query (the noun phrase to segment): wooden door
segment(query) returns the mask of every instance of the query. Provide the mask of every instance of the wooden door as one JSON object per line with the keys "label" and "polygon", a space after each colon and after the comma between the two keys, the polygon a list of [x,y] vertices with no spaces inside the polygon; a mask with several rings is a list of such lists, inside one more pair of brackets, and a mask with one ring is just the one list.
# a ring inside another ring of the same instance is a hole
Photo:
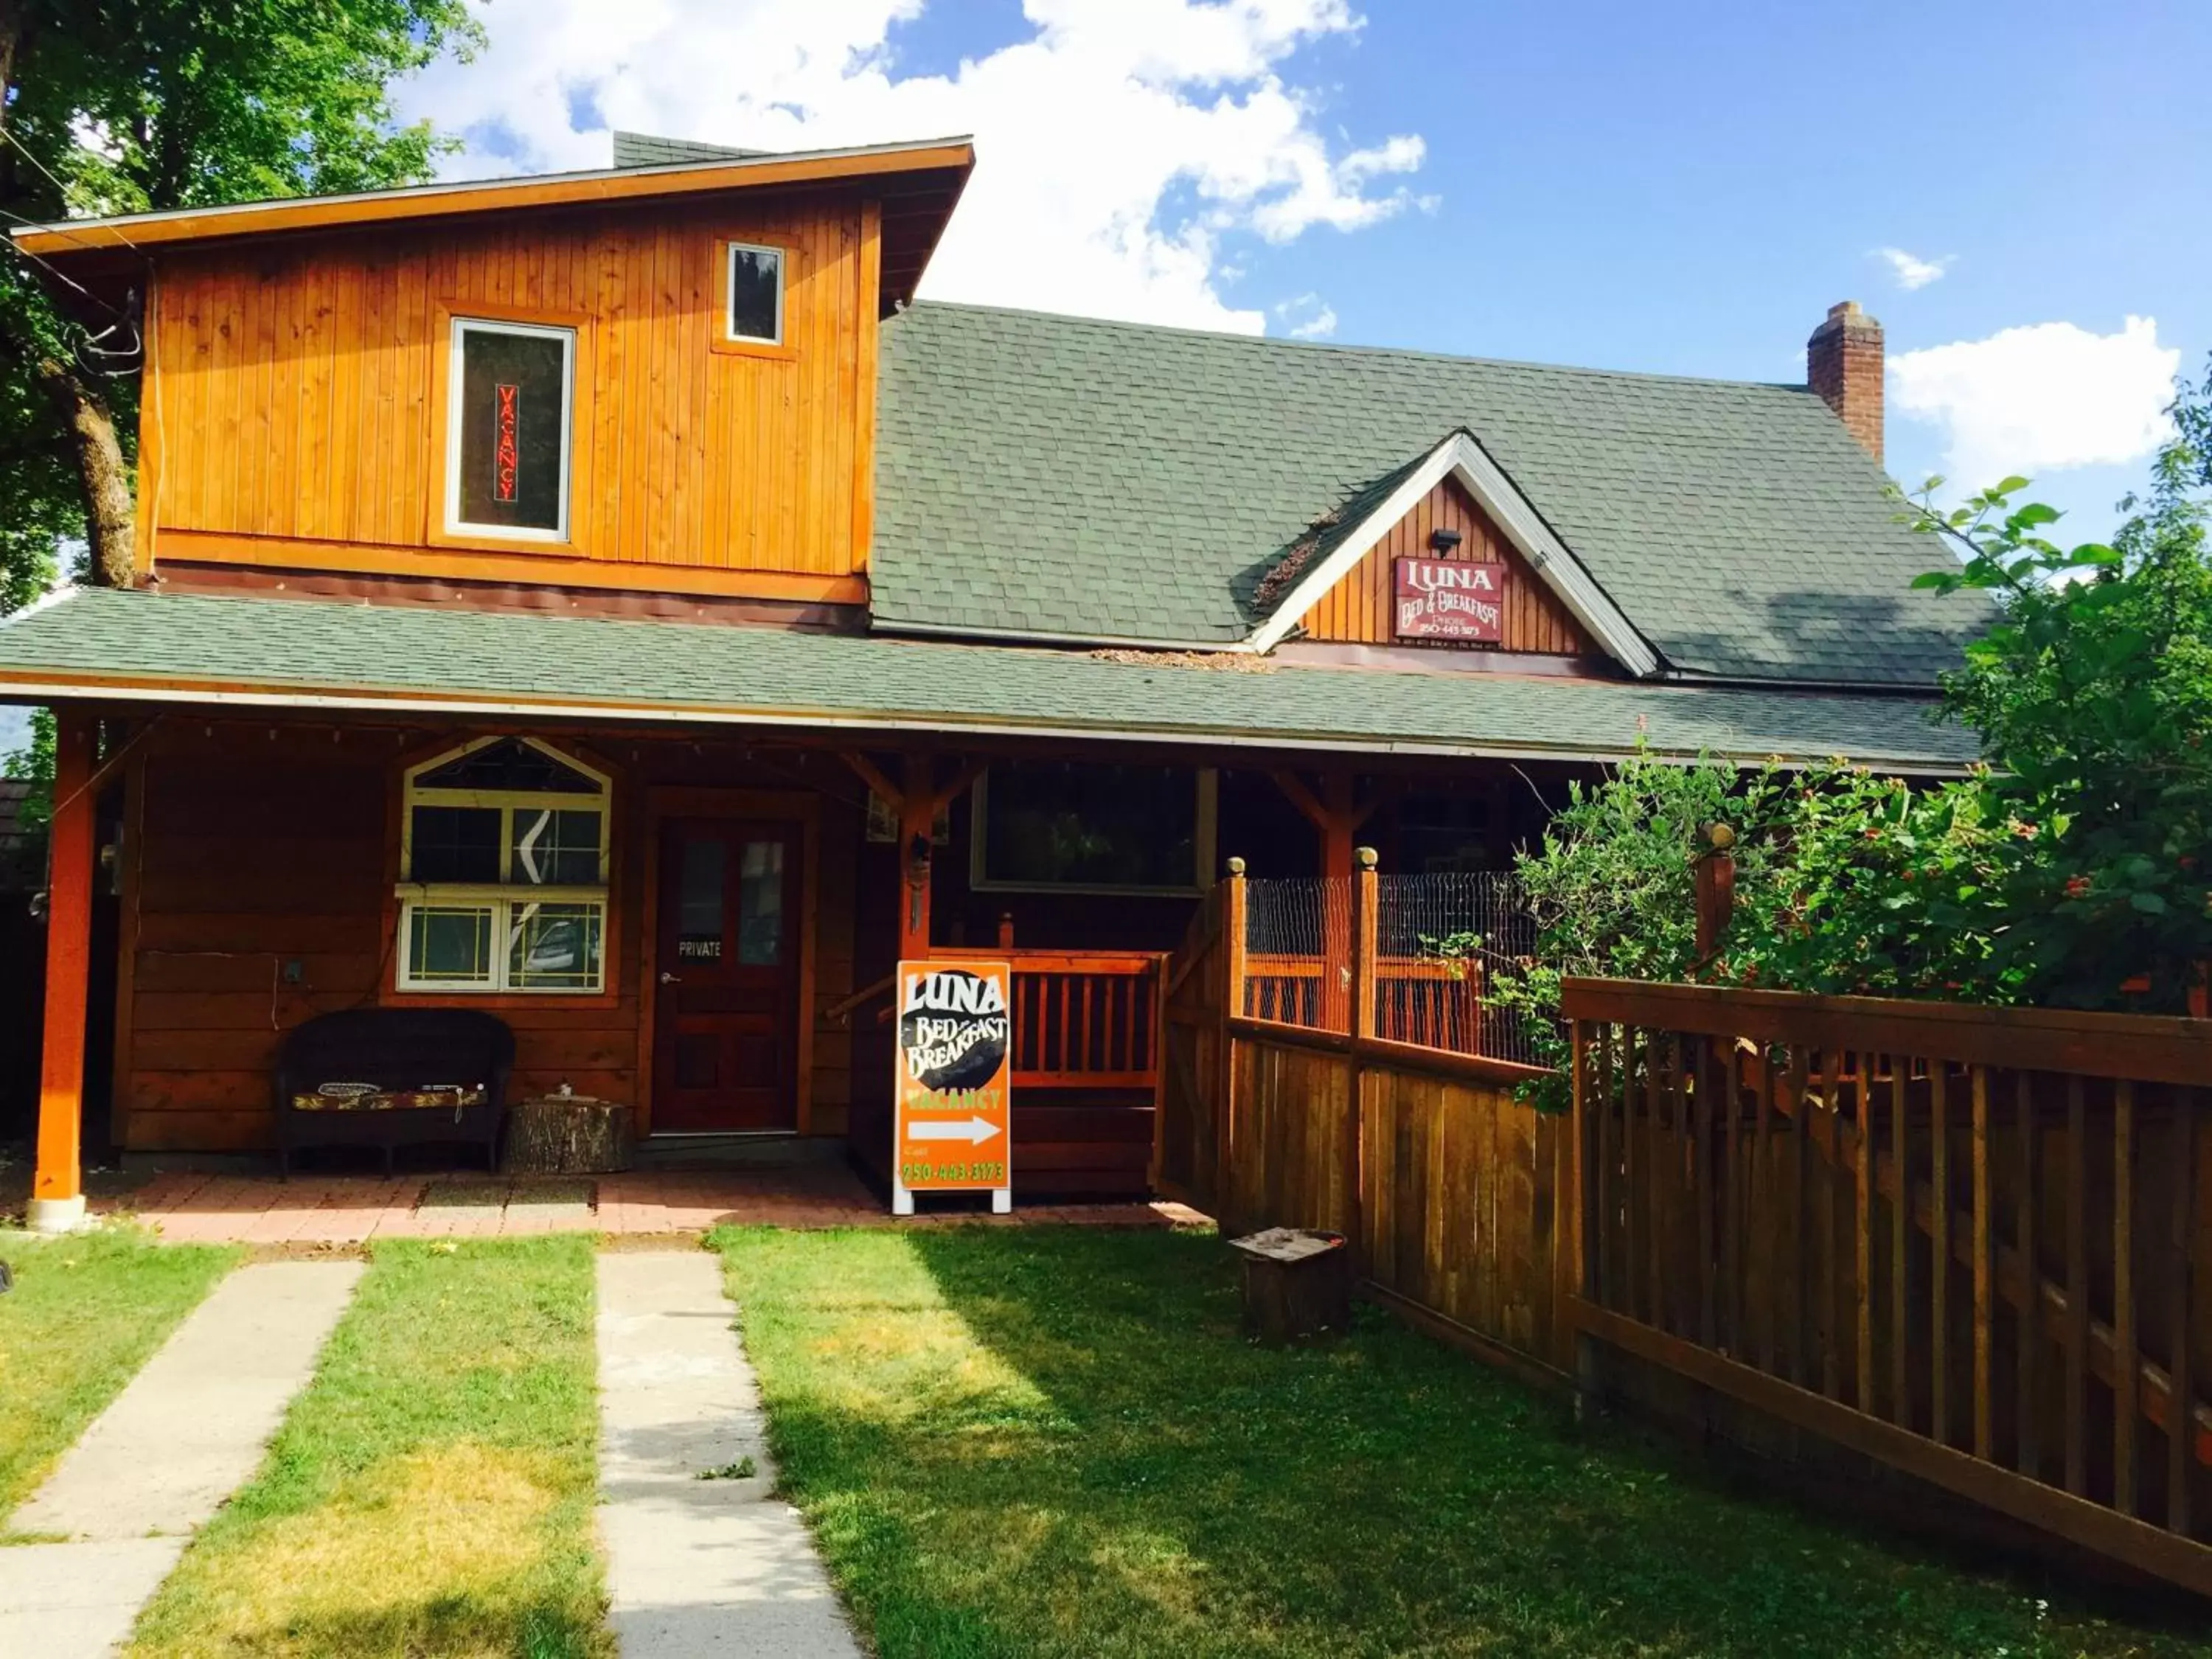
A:
{"label": "wooden door", "polygon": [[658,1134],[795,1129],[802,836],[798,825],[723,818],[671,818],[661,826],[656,957],[655,1053],[652,1129]]}

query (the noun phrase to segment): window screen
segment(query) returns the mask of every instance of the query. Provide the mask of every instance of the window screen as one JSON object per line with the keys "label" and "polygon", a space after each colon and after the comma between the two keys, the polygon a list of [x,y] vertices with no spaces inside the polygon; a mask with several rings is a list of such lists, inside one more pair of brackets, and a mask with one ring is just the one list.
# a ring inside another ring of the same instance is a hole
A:
{"label": "window screen", "polygon": [[452,428],[448,489],[449,515],[457,526],[558,535],[566,533],[571,369],[574,338],[573,331],[461,320],[454,324]]}
{"label": "window screen", "polygon": [[782,335],[783,253],[778,249],[732,244],[729,248],[729,287],[728,334],[732,338],[781,344]]}

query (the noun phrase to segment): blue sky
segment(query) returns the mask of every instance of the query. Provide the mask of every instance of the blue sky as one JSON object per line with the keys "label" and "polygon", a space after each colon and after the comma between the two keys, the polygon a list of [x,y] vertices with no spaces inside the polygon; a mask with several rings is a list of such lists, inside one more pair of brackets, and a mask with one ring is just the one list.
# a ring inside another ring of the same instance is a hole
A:
{"label": "blue sky", "polygon": [[[474,65],[441,67],[407,90],[408,105],[468,138],[461,173],[604,165],[608,124],[769,146],[975,132],[981,167],[927,294],[1452,352],[1687,374],[1798,380],[1804,338],[1834,300],[1856,297],[1886,325],[1893,365],[1890,467],[1907,483],[1958,464],[1960,483],[2027,470],[2083,536],[2104,533],[2155,435],[2159,389],[2177,367],[2199,374],[2211,342],[2212,141],[2212,6],[2192,0],[1809,5],[1470,0],[489,0],[490,50]],[[1908,288],[1883,248],[1924,266]]]}

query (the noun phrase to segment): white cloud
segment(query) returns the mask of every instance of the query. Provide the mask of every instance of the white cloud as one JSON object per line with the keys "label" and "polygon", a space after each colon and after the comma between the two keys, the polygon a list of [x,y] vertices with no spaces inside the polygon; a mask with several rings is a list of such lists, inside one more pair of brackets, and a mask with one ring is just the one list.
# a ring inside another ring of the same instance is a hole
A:
{"label": "white cloud", "polygon": [[1243,232],[1283,242],[1316,227],[1357,230],[1418,204],[1391,180],[1422,165],[1423,140],[1401,134],[1364,149],[1334,143],[1314,125],[1316,99],[1285,79],[1287,64],[1304,46],[1359,28],[1345,0],[1025,0],[1026,36],[963,63],[951,75],[902,76],[889,33],[930,0],[494,0],[485,13],[492,44],[469,65],[443,64],[399,89],[410,113],[427,114],[470,143],[455,171],[478,174],[606,166],[609,126],[761,148],[805,148],[974,132],[980,164],[924,283],[926,295],[1260,332],[1266,314],[1224,300],[1223,239]]}
{"label": "white cloud", "polygon": [[1320,339],[1333,335],[1339,323],[1338,314],[1317,294],[1308,293],[1273,306],[1273,315],[1284,325],[1289,337],[1302,339]]}
{"label": "white cloud", "polygon": [[2130,316],[2119,331],[2100,336],[2068,322],[2008,328],[1984,339],[1959,342],[1901,354],[1889,362],[1891,404],[1901,413],[1941,424],[1946,434],[1948,475],[1959,484],[1978,489],[2008,474],[2133,461],[2154,451],[2172,429],[2164,410],[2172,403],[2181,352],[2157,343],[2155,319]]}
{"label": "white cloud", "polygon": [[1899,247],[1888,246],[1876,250],[1876,256],[1888,262],[1899,287],[1907,291],[1917,290],[1941,279],[1956,258],[1952,254],[1932,259],[1923,258]]}

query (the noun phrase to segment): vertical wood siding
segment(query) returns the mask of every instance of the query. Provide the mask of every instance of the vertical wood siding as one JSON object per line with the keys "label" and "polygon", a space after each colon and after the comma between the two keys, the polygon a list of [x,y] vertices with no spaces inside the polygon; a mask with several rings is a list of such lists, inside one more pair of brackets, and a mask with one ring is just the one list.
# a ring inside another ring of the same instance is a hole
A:
{"label": "vertical wood siding", "polygon": [[1597,654],[1597,647],[1455,478],[1443,479],[1317,603],[1304,620],[1306,637],[1323,641],[1381,644],[1393,643],[1394,561],[1401,556],[1437,556],[1429,543],[1435,529],[1457,530],[1464,538],[1452,557],[1462,562],[1502,562],[1508,566],[1503,649],[1516,652],[1581,655]]}
{"label": "vertical wood siding", "polygon": [[[780,201],[568,215],[499,227],[338,237],[166,256],[155,286],[152,371],[143,419],[154,461],[145,489],[156,557],[242,556],[205,538],[270,538],[266,562],[299,566],[323,560],[337,568],[511,576],[513,559],[532,559],[551,580],[591,581],[588,568],[685,568],[743,590],[742,572],[845,578],[865,568],[875,331],[876,218],[856,198],[790,198]],[[574,321],[579,334],[571,549],[551,551],[526,541],[442,546],[444,463],[432,386],[447,314]],[[734,239],[787,249],[786,349],[753,351],[723,344],[722,243]],[[491,554],[503,568],[471,572]]]}

